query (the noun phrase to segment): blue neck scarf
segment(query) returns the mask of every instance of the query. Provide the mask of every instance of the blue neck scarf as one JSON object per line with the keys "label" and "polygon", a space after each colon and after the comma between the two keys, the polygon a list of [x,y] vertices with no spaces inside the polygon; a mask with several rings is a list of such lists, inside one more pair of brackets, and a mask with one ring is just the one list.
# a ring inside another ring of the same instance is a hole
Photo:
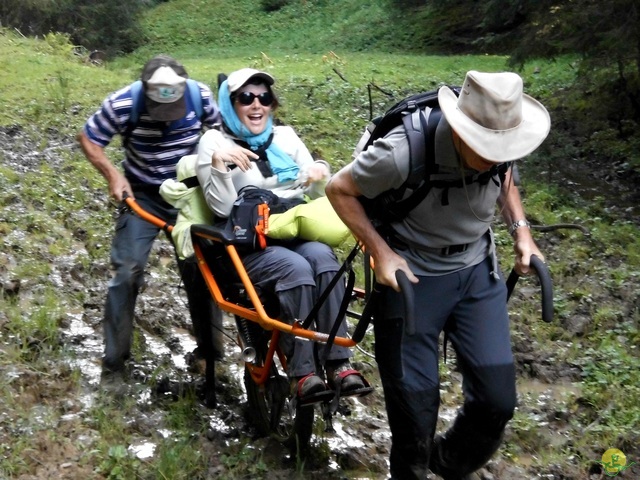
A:
{"label": "blue neck scarf", "polygon": [[[252,150],[257,150],[267,142],[272,133],[273,123],[271,114],[269,116],[265,130],[261,133],[256,135],[252,134],[244,124],[239,119],[233,107],[229,93],[227,81],[226,80],[219,86],[218,101],[222,117],[226,125],[232,132],[236,136],[248,144]],[[272,171],[277,177],[279,183],[296,180],[298,176],[299,168],[292,158],[276,145],[272,141],[266,151],[268,161]]]}

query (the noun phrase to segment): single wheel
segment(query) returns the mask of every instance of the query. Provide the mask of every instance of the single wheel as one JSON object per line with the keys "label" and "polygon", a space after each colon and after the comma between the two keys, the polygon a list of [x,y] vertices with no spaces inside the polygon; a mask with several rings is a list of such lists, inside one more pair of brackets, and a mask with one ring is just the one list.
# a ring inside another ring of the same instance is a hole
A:
{"label": "single wheel", "polygon": [[[315,410],[313,406],[294,406],[291,401],[289,380],[285,374],[280,372],[275,363],[271,368],[269,376],[264,384],[258,385],[252,378],[249,367],[245,366],[244,378],[251,418],[259,433],[265,436],[270,436],[282,443],[294,453],[299,455],[307,451],[312,432]],[[252,363],[259,367],[264,365],[270,335],[256,324],[245,319],[237,319],[243,349],[248,346],[255,348],[255,358]]]}

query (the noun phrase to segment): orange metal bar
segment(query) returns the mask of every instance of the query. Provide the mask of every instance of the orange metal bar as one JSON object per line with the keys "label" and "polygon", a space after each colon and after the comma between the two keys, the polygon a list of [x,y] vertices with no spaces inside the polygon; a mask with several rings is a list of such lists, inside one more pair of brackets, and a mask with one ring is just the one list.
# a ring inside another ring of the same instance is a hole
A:
{"label": "orange metal bar", "polygon": [[[266,330],[277,330],[311,340],[326,343],[329,338],[328,334],[302,328],[298,322],[291,325],[268,316],[236,250],[234,245],[224,245],[251,301],[254,310],[229,302],[224,297],[206,262],[199,246],[194,243],[194,249],[198,264],[208,287],[216,302],[222,310],[258,323]],[[160,218],[144,210],[133,198],[125,196],[124,200],[129,208],[143,219],[167,232],[172,232],[173,226]],[[357,343],[350,339],[343,337],[335,337],[334,344],[345,347],[353,347]],[[220,242],[217,238],[199,233],[201,237]]]}
{"label": "orange metal bar", "polygon": [[[261,301],[250,279],[234,246],[227,244],[226,249],[238,273],[252,304],[256,310],[259,316],[259,322],[262,327],[269,330],[274,328],[281,331],[290,333],[303,338],[325,343],[329,340],[329,335],[324,333],[306,329],[301,327],[297,321],[292,325],[283,322],[269,317],[264,309]],[[341,346],[350,347],[354,346],[355,342],[350,339],[342,337],[335,337],[334,343]]]}
{"label": "orange metal bar", "polygon": [[[194,249],[202,274],[214,297],[221,309],[259,323],[262,327],[268,330],[276,329],[280,331],[323,343],[328,341],[330,335],[302,328],[298,322],[291,325],[268,316],[236,250],[233,245],[225,245],[226,250],[237,272],[255,311],[232,303],[224,299],[198,245],[194,242]],[[352,339],[344,337],[335,337],[334,342],[338,346],[351,347],[357,345]],[[198,232],[196,235],[216,241],[220,241],[213,237]]]}
{"label": "orange metal bar", "polygon": [[[280,353],[278,347],[280,332],[279,330],[273,330],[271,339],[265,360],[265,364],[261,367],[258,366],[252,363],[245,362],[248,368],[254,382],[259,385],[263,385],[269,377],[270,371],[273,364],[274,355],[277,351],[280,359]],[[286,364],[282,364],[285,371],[286,371]]]}
{"label": "orange metal bar", "polygon": [[128,206],[132,210],[143,219],[167,232],[172,232],[173,226],[165,221],[143,209],[133,198],[126,196],[124,200]]}

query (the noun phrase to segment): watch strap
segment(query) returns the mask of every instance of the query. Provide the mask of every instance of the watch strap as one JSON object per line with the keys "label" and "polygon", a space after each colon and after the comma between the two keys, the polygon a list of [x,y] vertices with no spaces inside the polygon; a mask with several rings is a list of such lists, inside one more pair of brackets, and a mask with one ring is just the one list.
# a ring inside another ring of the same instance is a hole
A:
{"label": "watch strap", "polygon": [[511,224],[509,228],[509,234],[513,237],[515,233],[518,228],[525,227],[530,228],[530,224],[527,220],[523,219],[520,219]]}

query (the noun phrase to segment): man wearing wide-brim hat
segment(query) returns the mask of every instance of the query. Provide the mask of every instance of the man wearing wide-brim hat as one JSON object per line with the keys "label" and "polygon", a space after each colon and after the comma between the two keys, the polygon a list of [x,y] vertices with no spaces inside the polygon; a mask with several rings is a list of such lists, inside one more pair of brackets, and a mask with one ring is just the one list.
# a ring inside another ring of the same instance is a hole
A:
{"label": "man wearing wide-brim hat", "polygon": [[[530,154],[545,140],[551,126],[547,110],[538,102],[524,93],[522,80],[517,74],[469,71],[458,95],[448,87],[441,87],[437,95],[442,115],[435,132],[435,162],[438,169],[428,194],[403,220],[388,225],[389,238],[383,238],[370,222],[358,197],[374,198],[383,192],[401,187],[409,172],[409,144],[403,128],[397,127],[360,154],[330,180],[326,192],[339,216],[374,258],[376,281],[384,286],[375,323],[376,356],[383,385],[392,438],[390,465],[392,479],[425,479],[429,469],[446,480],[478,478],[474,472],[483,466],[499,447],[506,424],[511,419],[516,403],[515,375],[506,302],[506,287],[499,270],[491,225],[497,205],[514,241],[515,269],[520,275],[529,273],[531,254],[544,258],[533,240],[512,174],[512,163]],[[456,351],[463,380],[464,403],[447,432],[435,436],[439,405],[438,340],[443,330]],[[403,324],[402,299],[395,276],[397,269],[406,273],[414,289],[415,334],[408,334]]]}

